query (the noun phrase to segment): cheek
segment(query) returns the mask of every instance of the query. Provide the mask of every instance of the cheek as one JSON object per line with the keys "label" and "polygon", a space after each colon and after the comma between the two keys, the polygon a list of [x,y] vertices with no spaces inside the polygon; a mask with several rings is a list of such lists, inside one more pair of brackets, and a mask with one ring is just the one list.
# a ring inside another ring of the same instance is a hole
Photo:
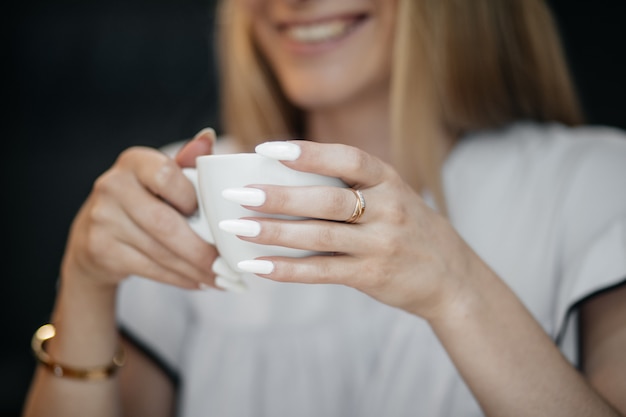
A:
{"label": "cheek", "polygon": [[383,88],[387,88],[391,70],[391,59],[393,47],[393,22],[391,9],[380,14],[375,26],[365,31],[338,52],[314,58],[305,59],[293,55],[277,46],[281,44],[279,37],[260,15],[255,16],[252,29],[255,42],[275,74],[286,96],[296,105],[305,109],[339,104]]}

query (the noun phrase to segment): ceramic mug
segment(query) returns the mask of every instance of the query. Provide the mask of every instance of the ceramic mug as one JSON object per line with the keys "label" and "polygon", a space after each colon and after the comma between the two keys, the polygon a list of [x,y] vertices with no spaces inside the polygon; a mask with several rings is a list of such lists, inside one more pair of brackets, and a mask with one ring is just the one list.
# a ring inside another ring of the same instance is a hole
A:
{"label": "ceramic mug", "polygon": [[263,214],[244,207],[240,204],[225,199],[222,194],[225,189],[240,188],[255,184],[269,184],[285,186],[325,186],[346,187],[345,183],[337,178],[293,170],[274,159],[253,153],[238,153],[234,154],[212,155],[199,156],[196,160],[196,168],[185,168],[183,171],[193,184],[196,190],[199,208],[196,214],[190,217],[188,221],[193,230],[206,241],[216,246],[220,255],[233,271],[241,272],[237,265],[240,261],[253,259],[263,256],[282,256],[299,257],[311,255],[313,252],[284,247],[257,244],[239,239],[235,234],[223,231],[219,226],[220,222],[245,217],[264,217],[288,219],[299,219],[294,217]]}

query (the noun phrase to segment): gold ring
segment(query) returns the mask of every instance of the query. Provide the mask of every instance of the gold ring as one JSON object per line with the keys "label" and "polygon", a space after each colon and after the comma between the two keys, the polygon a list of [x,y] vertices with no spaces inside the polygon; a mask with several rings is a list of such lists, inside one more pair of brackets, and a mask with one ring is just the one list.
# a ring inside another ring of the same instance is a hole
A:
{"label": "gold ring", "polygon": [[357,222],[365,212],[366,205],[364,197],[361,191],[350,188],[350,190],[354,193],[356,198],[356,202],[354,210],[352,215],[344,222],[352,224]]}

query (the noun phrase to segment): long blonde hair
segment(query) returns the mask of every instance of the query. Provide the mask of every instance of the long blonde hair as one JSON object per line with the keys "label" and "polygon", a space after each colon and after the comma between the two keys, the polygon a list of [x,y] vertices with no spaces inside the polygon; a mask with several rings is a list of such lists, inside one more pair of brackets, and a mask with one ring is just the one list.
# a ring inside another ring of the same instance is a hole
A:
{"label": "long blonde hair", "polygon": [[[432,192],[438,205],[445,209],[440,173],[446,152],[441,137],[460,138],[469,131],[499,127],[518,120],[554,121],[573,126],[582,122],[581,112],[564,56],[554,21],[543,0],[399,0],[394,50],[391,96],[392,110],[391,141],[395,167],[414,188],[426,187]],[[223,126],[227,134],[235,138],[248,150],[263,140],[302,137],[305,133],[303,113],[289,103],[252,39],[250,18],[244,9],[231,0],[224,0],[219,7],[219,37],[222,113]]]}

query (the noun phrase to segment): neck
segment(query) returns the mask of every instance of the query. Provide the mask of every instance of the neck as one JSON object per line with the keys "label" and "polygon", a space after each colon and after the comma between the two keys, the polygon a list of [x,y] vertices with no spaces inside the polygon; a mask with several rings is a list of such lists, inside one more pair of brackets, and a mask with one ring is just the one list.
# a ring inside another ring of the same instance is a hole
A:
{"label": "neck", "polygon": [[391,137],[390,126],[390,102],[387,91],[377,98],[355,100],[349,105],[310,111],[307,115],[307,136],[314,141],[326,143],[340,143],[356,147],[382,159],[390,163],[391,155],[390,143]]}

